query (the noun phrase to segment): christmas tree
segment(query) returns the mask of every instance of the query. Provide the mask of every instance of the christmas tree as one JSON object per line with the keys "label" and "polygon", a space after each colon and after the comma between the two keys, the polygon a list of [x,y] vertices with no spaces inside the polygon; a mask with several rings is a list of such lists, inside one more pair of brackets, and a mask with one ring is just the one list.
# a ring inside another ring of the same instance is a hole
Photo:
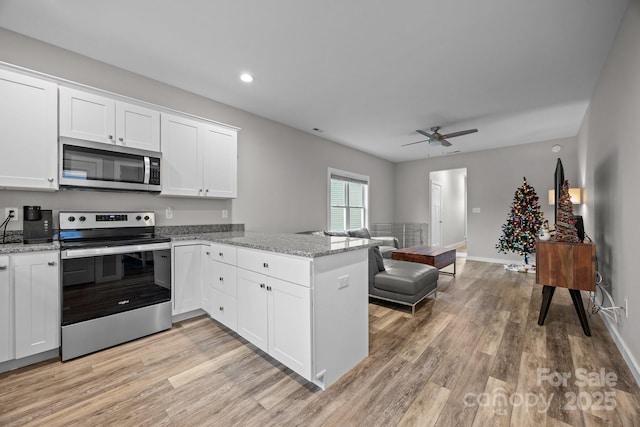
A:
{"label": "christmas tree", "polygon": [[578,243],[579,241],[573,213],[573,208],[569,192],[569,185],[568,180],[564,180],[562,188],[559,197],[557,212],[556,232],[553,240],[560,242]]}
{"label": "christmas tree", "polygon": [[524,256],[524,262],[528,265],[528,259],[530,254],[535,252],[536,239],[543,221],[543,215],[538,202],[538,197],[533,187],[528,184],[525,176],[522,186],[516,190],[512,204],[510,213],[507,218],[507,222],[502,227],[502,234],[496,247],[499,253],[513,252]]}

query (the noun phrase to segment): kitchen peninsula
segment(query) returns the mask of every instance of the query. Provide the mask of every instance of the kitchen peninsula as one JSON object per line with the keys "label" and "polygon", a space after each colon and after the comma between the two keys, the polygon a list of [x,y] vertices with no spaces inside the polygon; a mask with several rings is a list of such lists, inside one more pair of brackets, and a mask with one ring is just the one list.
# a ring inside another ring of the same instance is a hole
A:
{"label": "kitchen peninsula", "polygon": [[374,240],[297,234],[275,234],[238,231],[209,233],[197,231],[189,234],[169,234],[173,242],[173,319],[184,319],[202,310],[264,352],[323,389],[329,386],[368,355],[368,247],[377,244]]}

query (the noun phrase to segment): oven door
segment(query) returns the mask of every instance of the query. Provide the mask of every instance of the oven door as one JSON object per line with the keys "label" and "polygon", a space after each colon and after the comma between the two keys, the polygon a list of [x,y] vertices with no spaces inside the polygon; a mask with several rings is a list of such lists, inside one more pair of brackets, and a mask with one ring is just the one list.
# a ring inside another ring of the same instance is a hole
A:
{"label": "oven door", "polygon": [[62,271],[62,327],[70,325],[170,301],[171,297],[171,256],[170,243],[157,243],[153,244],[64,250],[61,253]]}

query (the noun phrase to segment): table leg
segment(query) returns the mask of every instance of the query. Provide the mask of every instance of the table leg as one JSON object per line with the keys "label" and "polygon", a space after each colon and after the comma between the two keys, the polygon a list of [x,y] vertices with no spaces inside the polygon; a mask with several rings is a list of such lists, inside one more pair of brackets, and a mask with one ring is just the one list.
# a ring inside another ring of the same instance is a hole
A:
{"label": "table leg", "polygon": [[554,286],[544,285],[543,290],[543,297],[538,320],[538,325],[543,325],[547,315],[551,302],[554,293],[556,288]]}
{"label": "table leg", "polygon": [[570,294],[573,301],[574,306],[578,315],[583,331],[586,336],[591,336],[590,330],[587,317],[585,311],[581,297],[580,290],[574,289],[569,289]]}

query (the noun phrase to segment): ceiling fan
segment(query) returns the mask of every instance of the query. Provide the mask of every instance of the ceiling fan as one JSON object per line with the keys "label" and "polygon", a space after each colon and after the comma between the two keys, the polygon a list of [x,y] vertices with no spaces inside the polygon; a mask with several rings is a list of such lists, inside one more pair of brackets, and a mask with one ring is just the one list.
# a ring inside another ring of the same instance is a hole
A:
{"label": "ceiling fan", "polygon": [[402,145],[406,146],[424,142],[429,141],[429,143],[436,142],[445,147],[448,147],[452,145],[446,138],[451,138],[478,132],[478,129],[469,129],[467,130],[449,133],[444,135],[439,133],[440,126],[435,126],[430,129],[433,133],[429,133],[423,130],[416,130],[419,134],[426,136],[428,139],[410,143]]}

